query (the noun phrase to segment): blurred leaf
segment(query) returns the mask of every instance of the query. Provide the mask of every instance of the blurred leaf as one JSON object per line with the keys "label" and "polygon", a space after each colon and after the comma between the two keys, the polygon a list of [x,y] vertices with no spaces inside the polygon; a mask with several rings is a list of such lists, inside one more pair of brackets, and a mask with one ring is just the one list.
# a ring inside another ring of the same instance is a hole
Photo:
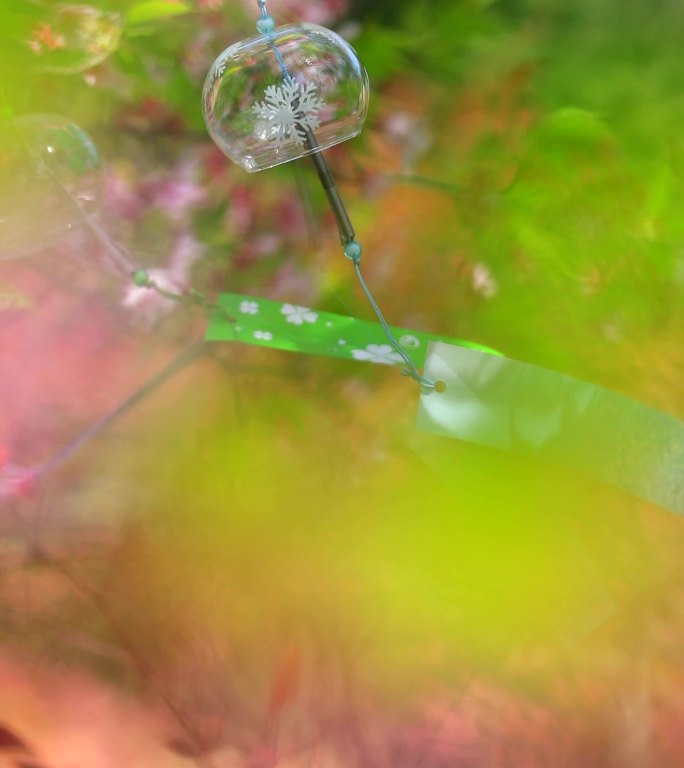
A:
{"label": "blurred leaf", "polygon": [[411,32],[409,39],[409,58],[417,68],[438,79],[451,81],[460,78],[465,72],[468,55],[477,40],[496,37],[497,30],[493,18],[484,7],[466,3],[460,3],[444,8],[436,20],[434,12],[430,5],[414,4],[408,9],[402,25]]}
{"label": "blurred leaf", "polygon": [[614,137],[608,126],[596,115],[586,110],[570,107],[557,110],[552,114],[541,124],[539,132],[540,136],[544,142],[549,144],[581,147],[590,149],[613,142]]}
{"label": "blurred leaf", "polygon": [[0,750],[18,749],[29,754],[32,752],[25,743],[12,731],[0,723]]}
{"label": "blurred leaf", "polygon": [[17,760],[15,762],[16,768],[47,768],[44,763],[40,763],[33,760]]}
{"label": "blurred leaf", "polygon": [[209,745],[200,744],[195,741],[191,742],[188,738],[182,737],[177,737],[168,741],[166,746],[171,751],[183,757],[192,758],[196,758],[200,757],[213,749],[215,745],[207,746]]}
{"label": "blurred leaf", "polygon": [[648,191],[645,208],[645,213],[648,219],[652,220],[660,216],[666,211],[673,196],[676,180],[675,174],[668,152],[662,151],[657,159],[656,165],[652,172],[648,185]]}
{"label": "blurred leaf", "polygon": [[128,24],[133,26],[152,22],[170,17],[182,15],[193,11],[192,6],[188,3],[177,0],[166,1],[164,0],[149,0],[133,6],[129,11],[127,18]]}
{"label": "blurred leaf", "polygon": [[287,706],[297,695],[299,688],[301,673],[301,662],[298,648],[292,648],[282,660],[276,672],[272,683],[269,709],[271,714],[277,714]]}
{"label": "blurred leaf", "polygon": [[402,69],[405,65],[404,49],[409,36],[403,30],[390,29],[372,24],[368,24],[359,38],[355,40],[354,45],[370,76],[372,81],[384,80],[394,73]]}

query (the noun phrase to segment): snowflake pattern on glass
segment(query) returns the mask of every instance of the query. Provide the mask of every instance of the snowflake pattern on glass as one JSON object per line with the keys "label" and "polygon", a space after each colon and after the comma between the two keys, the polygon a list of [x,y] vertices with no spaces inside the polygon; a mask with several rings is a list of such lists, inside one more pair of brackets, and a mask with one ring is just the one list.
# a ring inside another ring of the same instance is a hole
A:
{"label": "snowflake pattern on glass", "polygon": [[277,147],[281,147],[289,141],[293,141],[300,146],[304,146],[308,131],[318,128],[320,124],[317,114],[326,104],[315,95],[317,85],[310,83],[301,84],[294,80],[284,81],[281,86],[270,85],[264,92],[265,100],[256,104],[252,108],[253,113],[264,121],[268,121],[270,137]]}

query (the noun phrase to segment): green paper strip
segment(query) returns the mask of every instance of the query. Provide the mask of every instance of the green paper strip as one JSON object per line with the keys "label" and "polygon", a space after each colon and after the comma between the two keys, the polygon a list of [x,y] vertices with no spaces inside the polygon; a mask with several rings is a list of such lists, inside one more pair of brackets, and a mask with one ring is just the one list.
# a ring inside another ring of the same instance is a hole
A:
{"label": "green paper strip", "polygon": [[523,455],[539,457],[592,476],[677,513],[684,514],[684,422],[624,396],[562,374],[502,357],[485,354],[479,351],[438,342],[431,345],[425,366],[425,376],[446,382],[446,391],[421,396],[417,424],[420,430],[485,445]]}
{"label": "green paper strip", "polygon": [[[231,324],[220,312],[213,316],[205,337],[207,341],[233,341],[284,350],[382,364],[403,364],[401,357],[390,346],[380,325],[352,317],[314,310],[306,307],[240,294],[220,294],[217,304],[237,321]],[[392,327],[395,336],[411,356],[417,366],[423,367],[429,342],[439,340],[481,350],[486,353],[499,354],[483,346],[434,334]]]}
{"label": "green paper strip", "polygon": [[[392,327],[394,334],[428,378],[446,381],[447,391],[421,396],[418,429],[530,456],[536,456],[585,473],[684,515],[684,422],[628,398],[571,377],[506,358],[483,345],[408,329]],[[284,350],[382,364],[403,364],[399,355],[391,348],[379,324],[258,297],[239,294],[221,294],[217,304],[237,321],[229,323],[221,312],[213,316],[205,337],[207,341],[231,341]]]}

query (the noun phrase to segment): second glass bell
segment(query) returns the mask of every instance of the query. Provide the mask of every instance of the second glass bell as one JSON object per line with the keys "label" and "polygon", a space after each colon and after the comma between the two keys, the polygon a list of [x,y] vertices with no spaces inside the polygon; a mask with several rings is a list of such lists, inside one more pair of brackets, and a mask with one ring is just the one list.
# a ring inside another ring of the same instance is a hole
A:
{"label": "second glass bell", "polygon": [[221,53],[210,70],[203,89],[203,113],[209,133],[222,151],[234,162],[250,172],[262,170],[302,157],[352,138],[360,133],[367,114],[369,85],[367,73],[351,46],[332,30],[311,24],[283,26],[269,33],[232,45]]}

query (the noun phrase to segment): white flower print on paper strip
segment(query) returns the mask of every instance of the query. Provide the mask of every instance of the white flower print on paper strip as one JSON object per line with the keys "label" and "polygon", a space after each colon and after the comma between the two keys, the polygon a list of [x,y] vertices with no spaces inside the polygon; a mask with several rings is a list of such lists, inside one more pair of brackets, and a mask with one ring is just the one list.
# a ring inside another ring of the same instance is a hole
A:
{"label": "white flower print on paper strip", "polygon": [[266,341],[269,341],[273,339],[273,335],[272,332],[256,330],[253,335],[255,339]]}
{"label": "white flower print on paper strip", "polygon": [[415,336],[408,334],[402,336],[399,340],[401,345],[406,348],[414,349],[419,347],[420,343],[419,339]]}
{"label": "white flower print on paper strip", "polygon": [[253,114],[267,122],[270,129],[270,137],[278,148],[282,146],[291,139],[300,146],[304,146],[307,136],[307,129],[313,130],[319,127],[320,123],[317,114],[326,104],[315,95],[316,85],[312,83],[301,84],[293,80],[285,81],[279,86],[271,85],[264,90],[265,101],[259,102],[252,107]]}
{"label": "white flower print on paper strip", "polygon": [[245,300],[240,303],[239,307],[239,311],[244,314],[252,315],[256,315],[259,311],[259,306],[257,302],[253,301]]}
{"label": "white flower print on paper strip", "polygon": [[352,352],[353,358],[360,361],[365,361],[380,364],[391,365],[397,363],[402,362],[402,357],[398,353],[394,352],[392,347],[387,344],[377,345],[379,344],[368,344],[365,350],[354,349]]}
{"label": "white flower print on paper strip", "polygon": [[307,323],[315,323],[318,318],[318,314],[307,307],[299,306],[288,304],[284,304],[281,309],[281,313],[285,315],[288,323],[291,323],[299,326],[306,322]]}

